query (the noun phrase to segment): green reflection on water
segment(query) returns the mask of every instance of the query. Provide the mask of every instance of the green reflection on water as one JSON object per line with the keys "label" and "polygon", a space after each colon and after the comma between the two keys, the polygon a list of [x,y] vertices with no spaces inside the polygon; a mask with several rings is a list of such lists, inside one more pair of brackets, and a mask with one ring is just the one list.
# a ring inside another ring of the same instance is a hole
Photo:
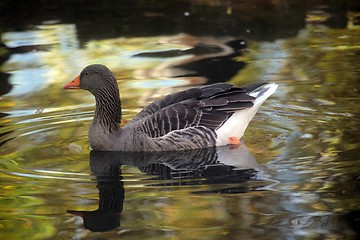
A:
{"label": "green reflection on water", "polygon": [[[340,219],[339,214],[359,209],[359,158],[359,104],[360,30],[356,25],[343,29],[334,29],[315,24],[308,24],[296,36],[271,42],[250,42],[249,52],[236,59],[249,64],[229,81],[240,85],[262,80],[273,81],[280,85],[278,91],[262,108],[246,132],[244,139],[259,163],[267,166],[269,178],[279,182],[268,189],[240,194],[193,194],[195,190],[212,190],[218,186],[208,185],[157,187],[148,186],[144,175],[133,167],[123,169],[126,192],[121,230],[108,232],[102,235],[111,238],[119,236],[130,239],[150,238],[157,239],[213,239],[242,237],[247,238],[260,238],[266,235],[275,239],[283,237],[334,238],[351,237],[355,234]],[[1,141],[6,141],[1,147],[0,169],[1,195],[0,204],[1,220],[0,224],[1,236],[7,239],[31,238],[36,239],[50,238],[93,237],[98,235],[85,230],[76,218],[64,213],[75,206],[83,210],[97,209],[97,189],[89,174],[87,131],[94,106],[93,97],[84,92],[65,93],[61,89],[62,85],[78,74],[82,67],[95,61],[109,66],[119,80],[124,110],[124,124],[134,116],[142,106],[164,95],[204,81],[193,78],[169,78],[170,67],[193,56],[166,58],[133,58],[132,55],[146,51],[184,50],[190,48],[188,41],[208,41],[208,39],[185,35],[136,38],[124,38],[90,41],[80,48],[75,44],[64,50],[61,44],[50,46],[48,50],[33,53],[24,58],[14,58],[3,64],[1,70],[12,73],[11,79],[17,81],[19,94],[1,96],[0,110],[11,115],[0,119]],[[42,84],[24,93],[32,79],[37,77],[41,78]],[[47,40],[47,28],[35,33]],[[311,22],[327,19],[322,16],[307,18]],[[76,44],[76,31],[67,36]],[[254,187],[260,182],[250,181],[244,184]],[[158,88],[158,82],[167,82],[167,87]],[[46,68],[39,71],[24,71],[33,69]]]}

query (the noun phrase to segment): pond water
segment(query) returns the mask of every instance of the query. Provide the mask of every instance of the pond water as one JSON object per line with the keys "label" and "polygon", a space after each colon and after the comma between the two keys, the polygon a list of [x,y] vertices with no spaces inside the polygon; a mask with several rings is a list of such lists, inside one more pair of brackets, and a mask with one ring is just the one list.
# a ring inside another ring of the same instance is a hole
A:
{"label": "pond water", "polygon": [[[314,1],[310,3],[302,1],[199,1],[111,1],[99,3],[95,1],[80,1],[67,5],[59,3],[47,5],[42,0],[14,6],[14,0],[1,3],[0,94],[0,239],[279,239],[357,239],[360,234],[360,107],[360,6],[358,1]],[[104,63],[114,72],[120,87],[125,124],[145,105],[167,94],[194,86],[225,81],[240,85],[263,81],[274,82],[279,85],[277,92],[262,106],[245,133],[244,142],[238,149],[228,147],[175,153],[139,154],[90,152],[87,140],[87,130],[93,115],[94,99],[89,93],[82,91],[63,91],[62,86],[78,74],[84,66],[93,63]]]}

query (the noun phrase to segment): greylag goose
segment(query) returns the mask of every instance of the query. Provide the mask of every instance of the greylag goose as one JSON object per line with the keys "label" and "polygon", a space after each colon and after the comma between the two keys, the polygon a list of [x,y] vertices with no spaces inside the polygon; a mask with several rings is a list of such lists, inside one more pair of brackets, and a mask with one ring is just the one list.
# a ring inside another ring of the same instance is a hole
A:
{"label": "greylag goose", "polygon": [[117,82],[113,74],[105,65],[93,64],[84,68],[76,78],[64,86],[64,89],[83,89],[89,91],[95,96],[96,106],[95,114],[88,133],[89,142],[91,149],[102,151],[174,151],[228,145],[238,145],[249,123],[259,108],[266,99],[275,92],[277,85],[273,83],[264,83],[251,85],[240,88],[228,83],[218,83],[197,88],[193,88],[168,95],[150,104],[139,113],[124,127],[119,126],[122,116],[120,96]]}

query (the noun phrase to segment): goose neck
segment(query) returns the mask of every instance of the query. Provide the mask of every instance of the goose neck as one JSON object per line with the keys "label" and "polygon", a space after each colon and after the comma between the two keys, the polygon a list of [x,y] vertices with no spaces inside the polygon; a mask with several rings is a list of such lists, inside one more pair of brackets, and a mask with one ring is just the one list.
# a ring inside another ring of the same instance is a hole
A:
{"label": "goose neck", "polygon": [[95,112],[94,121],[95,123],[99,123],[103,127],[108,128],[110,131],[119,129],[119,125],[121,121],[122,114],[121,109],[121,104],[120,100],[119,93],[115,91],[115,92],[111,93],[107,91],[106,92],[102,91],[99,91],[97,95],[95,96],[96,102],[96,108]]}

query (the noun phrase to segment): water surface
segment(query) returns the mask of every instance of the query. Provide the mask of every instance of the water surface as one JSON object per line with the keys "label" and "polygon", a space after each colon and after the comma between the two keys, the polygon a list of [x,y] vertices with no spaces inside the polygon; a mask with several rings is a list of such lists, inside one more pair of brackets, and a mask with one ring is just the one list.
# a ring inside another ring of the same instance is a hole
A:
{"label": "water surface", "polygon": [[[15,21],[10,11],[3,15],[1,61],[0,86],[0,237],[6,239],[94,239],[98,238],[117,239],[281,239],[355,239],[359,235],[360,196],[359,92],[360,46],[359,7],[355,0],[343,4],[323,2],[305,5],[298,0],[292,3],[263,1],[248,1],[220,3],[213,1],[178,2],[158,4],[142,4],[134,1],[123,5],[119,11],[110,3],[70,8],[56,4],[49,11],[48,7],[35,9],[25,4],[22,9],[17,8],[19,18]],[[62,86],[78,74],[83,67],[92,63],[102,63],[111,68],[118,80],[122,101],[124,126],[144,105],[169,93],[204,84],[225,81],[240,85],[263,81],[279,83],[278,91],[266,102],[247,129],[242,146],[237,149],[224,148],[176,153],[139,155],[90,152],[87,141],[87,131],[94,111],[94,99],[89,93],[81,91],[63,91]],[[94,17],[107,12],[107,18]],[[6,2],[4,10],[12,4]]]}

